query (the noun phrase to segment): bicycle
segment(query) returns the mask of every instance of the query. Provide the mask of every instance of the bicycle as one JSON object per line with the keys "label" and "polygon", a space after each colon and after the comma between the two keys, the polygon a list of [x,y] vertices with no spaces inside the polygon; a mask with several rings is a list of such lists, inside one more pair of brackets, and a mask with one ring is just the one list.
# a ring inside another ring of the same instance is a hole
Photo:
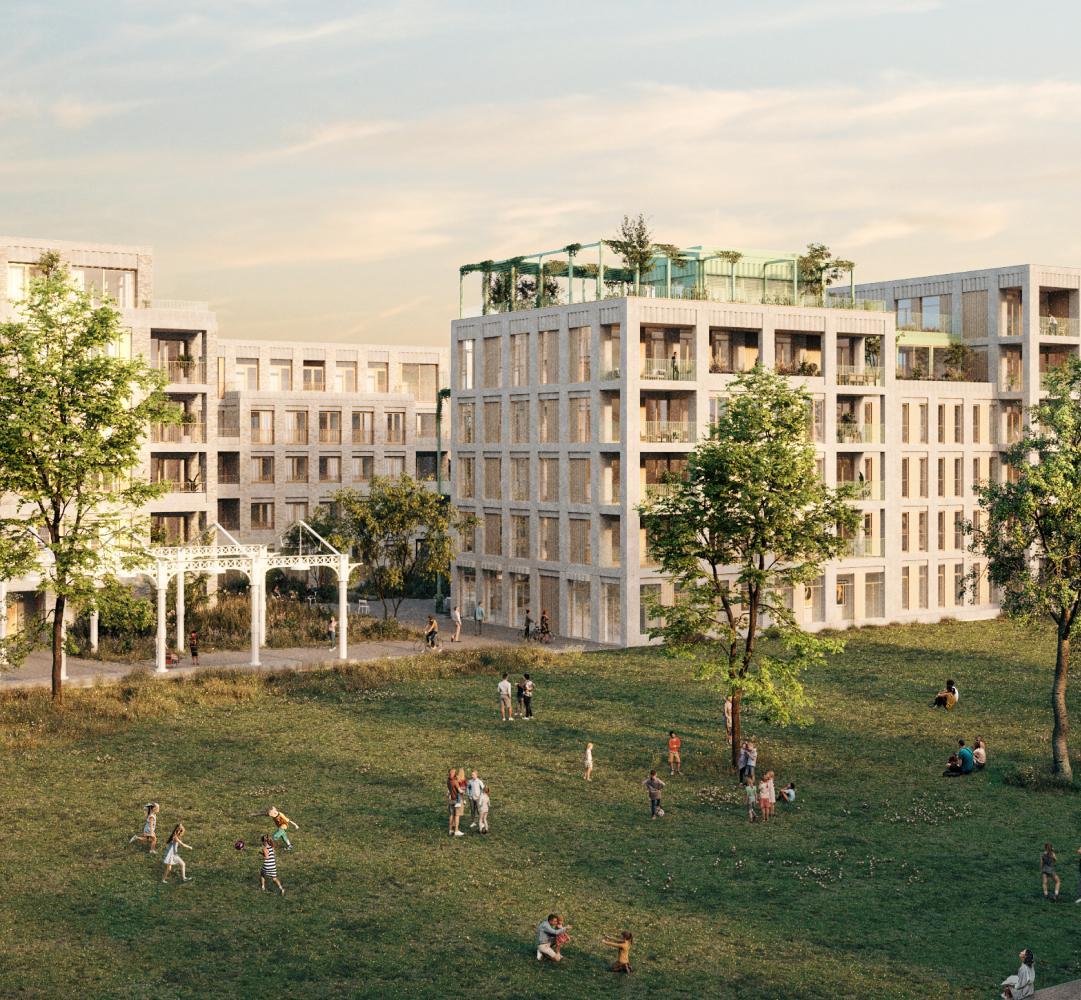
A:
{"label": "bicycle", "polygon": [[415,640],[413,651],[414,655],[420,655],[429,651],[436,652],[443,652],[444,650],[442,641],[439,633],[436,633],[432,644],[429,644],[427,636],[422,635]]}

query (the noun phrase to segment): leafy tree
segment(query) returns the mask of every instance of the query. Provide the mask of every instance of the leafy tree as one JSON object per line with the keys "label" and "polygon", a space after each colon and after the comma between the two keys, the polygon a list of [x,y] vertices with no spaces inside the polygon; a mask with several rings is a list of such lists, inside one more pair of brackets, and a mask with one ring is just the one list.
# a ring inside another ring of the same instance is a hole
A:
{"label": "leafy tree", "polygon": [[[398,478],[373,476],[367,493],[344,488],[333,495],[331,504],[319,507],[310,522],[315,530],[341,551],[351,551],[364,568],[355,572],[362,575],[365,588],[377,595],[384,605],[384,618],[396,617],[402,601],[418,581],[433,580],[441,571],[445,573],[456,553],[452,534],[472,531],[479,522],[473,515],[464,515],[446,499],[404,474]],[[292,547],[296,541],[287,536],[286,544]]]}
{"label": "leafy tree", "polygon": [[974,349],[962,342],[957,342],[951,344],[942,351],[945,377],[952,380],[967,380],[971,378],[976,356]]}
{"label": "leafy tree", "polygon": [[156,609],[152,602],[144,598],[137,598],[132,589],[113,578],[108,578],[95,595],[95,603],[99,616],[99,632],[106,636],[147,635],[154,629],[156,622]]}
{"label": "leafy tree", "polygon": [[[698,663],[696,678],[713,684],[733,699],[733,764],[740,744],[740,705],[746,696],[768,721],[781,725],[811,721],[800,677],[807,668],[844,644],[804,632],[779,592],[818,577],[825,562],[843,555],[848,543],[840,535],[855,532],[861,516],[847,501],[853,487],[829,488],[816,475],[815,450],[807,438],[808,392],[758,365],[730,382],[733,392],[707,440],[689,455],[682,480],[670,479],[665,495],[650,498],[638,508],[651,552],[678,587],[674,607],[648,600],[648,614],[661,622],[648,630],[651,637],[665,639],[667,655],[692,658]],[[755,640],[768,624],[775,630],[784,653],[762,653]]]}
{"label": "leafy tree", "polygon": [[637,270],[640,275],[644,275],[650,268],[656,253],[652,239],[652,234],[643,215],[639,215],[634,221],[625,215],[619,228],[620,238],[612,240],[604,240],[603,243],[621,256],[626,267],[632,271]]}
{"label": "leafy tree", "polygon": [[133,512],[164,493],[165,486],[137,479],[141,444],[151,422],[174,422],[177,413],[164,395],[165,373],[151,369],[141,358],[128,360],[110,354],[121,339],[120,313],[107,304],[94,309],[91,296],[75,284],[55,253],[43,253],[16,320],[0,325],[0,493],[14,498],[18,515],[0,519],[0,573],[10,580],[37,566],[42,575],[39,591],[55,594],[52,628],[52,686],[54,703],[60,704],[63,621],[67,605],[93,606],[96,580],[109,568],[130,569],[144,560],[147,526]]}
{"label": "leafy tree", "polygon": [[[979,522],[966,525],[973,537],[972,552],[985,555],[988,581],[1001,590],[1003,610],[1019,625],[1040,626],[1050,617],[1057,630],[1057,653],[1051,699],[1054,722],[1052,742],[1054,772],[1064,780],[1073,779],[1067,746],[1069,724],[1065,698],[1070,665],[1070,643],[1081,609],[1081,360],[1071,355],[1067,363],[1046,373],[1047,397],[1031,409],[1031,424],[1025,427],[1021,439],[1006,450],[1003,461],[1013,471],[1015,482],[986,482],[979,487],[979,505],[984,515]],[[979,582],[970,574],[965,586],[971,593]]]}
{"label": "leafy tree", "polygon": [[812,294],[819,297],[824,297],[826,287],[855,268],[854,262],[836,258],[825,244],[812,243],[807,246],[807,254],[801,256],[798,260],[799,282]]}

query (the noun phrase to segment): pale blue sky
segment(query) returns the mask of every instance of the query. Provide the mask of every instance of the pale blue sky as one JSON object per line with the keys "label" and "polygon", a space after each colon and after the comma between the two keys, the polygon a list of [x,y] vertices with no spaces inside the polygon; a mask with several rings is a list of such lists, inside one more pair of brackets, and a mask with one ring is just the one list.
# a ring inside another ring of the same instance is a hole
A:
{"label": "pale blue sky", "polygon": [[0,232],[11,235],[154,245],[158,297],[210,299],[225,336],[439,343],[458,309],[458,264],[610,237],[623,214],[646,213],[660,241],[795,250],[819,240],[858,264],[857,281],[1027,261],[1081,265],[1081,68],[1075,54],[1080,18],[1077,3],[979,0],[868,0],[587,4],[286,3],[269,0],[79,3],[5,1],[0,65]]}

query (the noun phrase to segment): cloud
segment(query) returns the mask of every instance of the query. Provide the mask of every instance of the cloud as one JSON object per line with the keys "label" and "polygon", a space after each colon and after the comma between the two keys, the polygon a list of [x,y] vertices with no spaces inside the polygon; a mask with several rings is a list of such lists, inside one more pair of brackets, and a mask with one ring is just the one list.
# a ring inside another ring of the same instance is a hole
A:
{"label": "cloud", "polygon": [[144,105],[147,102],[139,101],[107,102],[92,102],[67,98],[55,101],[50,110],[55,121],[62,127],[72,129],[81,129],[101,118],[125,113]]}

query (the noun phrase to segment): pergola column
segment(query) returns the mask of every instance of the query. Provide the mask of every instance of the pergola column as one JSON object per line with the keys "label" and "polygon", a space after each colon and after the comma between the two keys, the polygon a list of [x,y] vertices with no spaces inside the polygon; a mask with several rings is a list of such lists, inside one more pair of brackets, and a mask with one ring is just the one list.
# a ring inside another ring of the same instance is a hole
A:
{"label": "pergola column", "polygon": [[260,666],[259,653],[261,634],[259,607],[259,600],[261,591],[255,566],[253,565],[250,579],[251,609],[251,657],[250,666]]}
{"label": "pergola column", "polygon": [[348,658],[348,614],[347,593],[349,578],[349,563],[347,554],[341,554],[339,558],[338,573],[339,595],[339,659],[344,660]]}
{"label": "pergola column", "polygon": [[181,559],[178,569],[177,576],[176,607],[176,643],[178,650],[182,651],[186,648],[185,599],[185,572],[183,559]]}
{"label": "pergola column", "polygon": [[166,628],[166,593],[168,576],[160,563],[156,570],[157,606],[157,658],[156,673],[167,673],[166,660],[166,647],[167,643]]}
{"label": "pergola column", "polygon": [[96,610],[90,615],[90,642],[92,651],[97,653],[99,642],[99,631],[100,613]]}

